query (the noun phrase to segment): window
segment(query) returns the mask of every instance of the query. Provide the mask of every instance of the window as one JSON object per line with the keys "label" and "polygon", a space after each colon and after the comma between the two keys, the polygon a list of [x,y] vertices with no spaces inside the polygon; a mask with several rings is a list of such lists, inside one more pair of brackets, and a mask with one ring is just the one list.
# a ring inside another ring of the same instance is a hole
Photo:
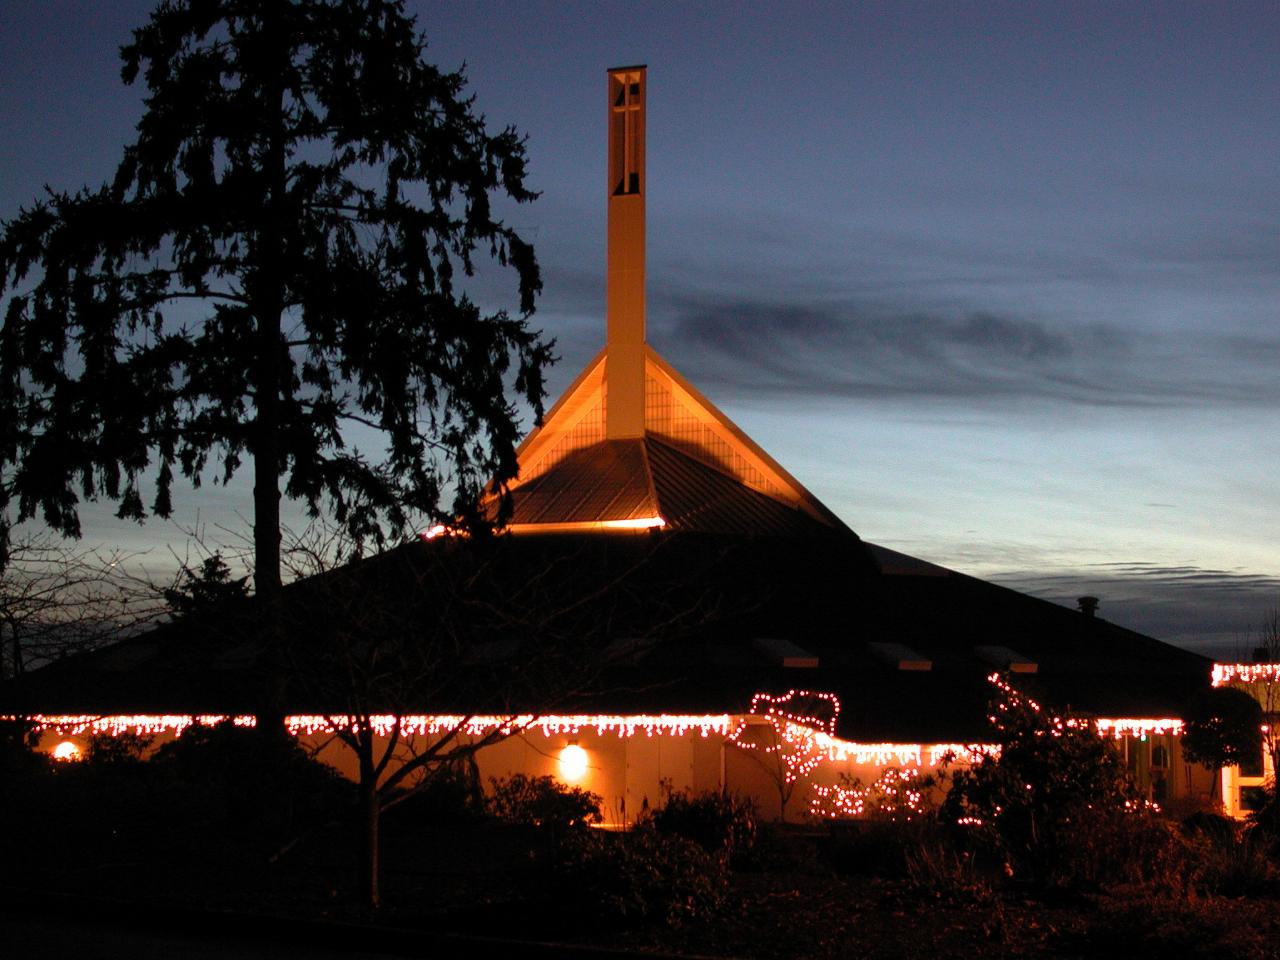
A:
{"label": "window", "polygon": [[1243,777],[1260,777],[1264,776],[1264,768],[1262,751],[1260,749],[1255,755],[1249,758],[1240,764],[1240,775]]}
{"label": "window", "polygon": [[611,97],[611,170],[610,182],[614,184],[613,196],[640,194],[640,173],[643,131],[642,102],[642,86],[639,73],[622,72],[612,75],[613,91]]}
{"label": "window", "polygon": [[1240,790],[1240,808],[1245,811],[1250,812],[1258,811],[1265,806],[1267,798],[1266,788],[1262,786],[1242,786]]}

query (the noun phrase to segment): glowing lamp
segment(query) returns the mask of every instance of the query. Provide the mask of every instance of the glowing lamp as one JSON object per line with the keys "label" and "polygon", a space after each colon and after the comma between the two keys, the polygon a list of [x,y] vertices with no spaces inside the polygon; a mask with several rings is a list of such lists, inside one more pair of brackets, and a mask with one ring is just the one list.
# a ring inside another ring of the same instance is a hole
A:
{"label": "glowing lamp", "polygon": [[588,767],[588,754],[584,749],[575,743],[572,742],[561,750],[558,760],[561,779],[568,783],[575,783],[581,780],[586,775]]}
{"label": "glowing lamp", "polygon": [[52,753],[54,760],[65,762],[73,762],[82,759],[82,750],[77,744],[69,740],[65,740],[57,744]]}

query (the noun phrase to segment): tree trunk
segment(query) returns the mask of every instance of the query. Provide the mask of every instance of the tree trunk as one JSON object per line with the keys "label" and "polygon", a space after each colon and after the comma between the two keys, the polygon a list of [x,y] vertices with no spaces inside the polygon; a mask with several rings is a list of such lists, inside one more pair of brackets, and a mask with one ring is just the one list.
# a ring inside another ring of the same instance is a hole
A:
{"label": "tree trunk", "polygon": [[[254,520],[255,590],[265,648],[263,701],[257,711],[265,734],[272,737],[283,718],[284,668],[282,612],[279,601],[282,585],[280,555],[280,468],[282,315],[285,295],[283,219],[286,189],[284,114],[284,63],[270,74],[263,91],[264,109],[270,113],[267,155],[263,173],[267,179],[263,213],[255,238],[255,268],[251,297],[256,326],[256,360],[253,372],[255,415],[252,431],[252,448],[254,459]],[[290,56],[279,23],[279,4],[273,1],[264,5],[264,40],[283,62]]]}
{"label": "tree trunk", "polygon": [[362,881],[361,892],[365,902],[372,910],[380,907],[380,842],[379,838],[380,816],[380,803],[373,761],[374,739],[372,729],[365,729],[358,733],[360,751],[359,762],[360,781],[359,786],[361,815],[363,820],[362,867]]}
{"label": "tree trunk", "polygon": [[[24,673],[24,659],[22,648],[21,639],[19,635],[19,625],[15,622],[10,624],[10,634],[12,646],[12,663],[13,677],[18,677]],[[0,672],[0,677],[4,676],[1,670]]]}
{"label": "tree trunk", "polygon": [[[253,425],[255,589],[264,607],[273,605],[280,591],[280,447],[281,335],[284,304],[283,221],[286,189],[283,65],[272,73],[263,93],[265,108],[271,113],[267,155],[263,172],[267,179],[264,210],[256,235],[256,265],[252,295],[256,326],[256,363],[254,372],[255,420]],[[264,30],[267,45],[287,61],[288,55],[278,21],[278,4],[270,2],[265,5]]]}

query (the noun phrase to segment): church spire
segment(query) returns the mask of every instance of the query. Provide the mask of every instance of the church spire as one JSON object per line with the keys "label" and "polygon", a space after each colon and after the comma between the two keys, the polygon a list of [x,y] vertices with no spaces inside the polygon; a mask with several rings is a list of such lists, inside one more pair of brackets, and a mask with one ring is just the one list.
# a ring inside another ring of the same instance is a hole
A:
{"label": "church spire", "polygon": [[645,124],[646,68],[642,65],[608,70],[608,178],[606,399],[605,422],[608,439],[634,438],[644,436],[645,362]]}

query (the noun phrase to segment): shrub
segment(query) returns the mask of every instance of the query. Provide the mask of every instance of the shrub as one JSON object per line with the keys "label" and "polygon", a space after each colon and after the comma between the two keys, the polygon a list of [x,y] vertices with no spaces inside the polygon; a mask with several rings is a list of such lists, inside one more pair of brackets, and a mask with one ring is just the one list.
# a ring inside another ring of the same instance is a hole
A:
{"label": "shrub", "polygon": [[1277,869],[1271,858],[1271,837],[1254,824],[1245,828],[1229,818],[1207,814],[1199,814],[1184,821],[1183,828],[1189,859],[1189,883],[1202,893],[1230,896],[1251,896],[1273,893],[1277,886]]}
{"label": "shrub", "polygon": [[999,910],[1000,901],[996,896],[990,874],[979,867],[979,859],[973,851],[961,849],[945,840],[936,830],[915,830],[912,837],[903,839],[901,857],[906,880],[911,888],[933,899],[959,903],[981,904]]}
{"label": "shrub", "polygon": [[1090,721],[1054,716],[1004,684],[1004,694],[991,707],[1000,754],[980,758],[970,769],[957,771],[940,815],[967,835],[968,842],[985,845],[1004,861],[1007,872],[1015,878],[1050,885],[1092,884],[1141,872],[1141,859],[1157,849],[1162,863],[1175,857],[1176,840],[1168,830],[1153,825],[1154,813],[1132,786],[1118,753],[1095,733]]}
{"label": "shrub", "polygon": [[144,755],[151,745],[154,738],[150,736],[124,732],[116,735],[96,734],[90,737],[84,759],[85,764],[112,767],[128,767],[142,763]]}
{"label": "shrub", "polygon": [[552,887],[559,903],[568,903],[608,926],[632,926],[649,923],[672,925],[706,916],[722,905],[728,882],[723,861],[705,852],[697,843],[680,836],[662,833],[646,825],[621,834],[603,831],[581,831],[566,837],[559,849],[552,871]]}
{"label": "shrub", "polygon": [[51,765],[50,756],[35,749],[39,739],[39,733],[33,722],[21,719],[0,719],[0,777],[9,782],[23,776],[37,776],[48,772]]}
{"label": "shrub", "polygon": [[439,824],[454,824],[482,820],[487,813],[486,804],[477,774],[468,763],[455,762],[433,769],[424,781],[387,809],[385,816],[389,815],[394,821],[403,823],[428,821]]}
{"label": "shrub", "polygon": [[757,816],[754,804],[750,799],[732,796],[724,792],[708,791],[695,795],[684,792],[674,792],[669,794],[664,805],[652,815],[652,824],[659,832],[683,837],[696,843],[706,852],[727,857],[732,857],[749,851],[755,844],[758,832]]}
{"label": "shrub", "polygon": [[594,793],[562,784],[549,776],[529,777],[520,773],[501,780],[491,777],[492,793],[489,799],[489,808],[496,818],[509,823],[546,828],[554,832],[577,830],[602,822],[601,798]]}
{"label": "shrub", "polygon": [[1280,854],[1280,798],[1275,783],[1271,782],[1268,787],[1266,799],[1262,807],[1254,812],[1250,817],[1251,832],[1257,835],[1258,839],[1266,839],[1271,843],[1278,854]]}
{"label": "shrub", "polygon": [[937,813],[937,796],[946,791],[949,775],[945,769],[925,774],[916,767],[888,767],[868,786],[859,778],[841,772],[838,784],[828,787],[815,787],[810,800],[810,813],[819,818],[833,820],[862,820],[892,822],[907,822],[921,818],[931,818]]}
{"label": "shrub", "polygon": [[1246,692],[1230,687],[1215,687],[1201,691],[1187,706],[1185,731],[1181,743],[1186,759],[1215,769],[1258,759],[1264,744],[1261,729],[1264,720],[1261,704]]}
{"label": "shrub", "polygon": [[4,849],[12,844],[22,845],[38,834],[49,806],[49,794],[54,772],[54,763],[48,754],[35,750],[39,735],[33,724],[26,721],[0,719],[0,816],[6,824],[22,824],[22,830],[12,829],[0,832],[0,858],[20,862],[22,858],[5,856]]}
{"label": "shrub", "polygon": [[188,799],[190,816],[209,819],[232,835],[277,849],[311,827],[339,816],[350,803],[354,787],[334,770],[310,756],[293,738],[283,734],[270,738],[257,729],[238,727],[228,721],[213,727],[191,727],[178,738],[161,746],[147,765],[157,788]]}
{"label": "shrub", "polygon": [[1098,887],[1115,884],[1142,884],[1173,892],[1183,892],[1194,871],[1189,846],[1176,824],[1158,817],[1146,810],[1118,809],[1097,805],[1076,810],[1071,822],[1058,826],[1056,840],[1059,847],[1054,850],[1047,879],[1063,885]]}
{"label": "shrub", "polygon": [[842,874],[888,878],[905,877],[907,852],[921,832],[915,824],[900,824],[887,821],[843,819],[829,823],[830,837],[824,848],[825,857],[832,867]]}

